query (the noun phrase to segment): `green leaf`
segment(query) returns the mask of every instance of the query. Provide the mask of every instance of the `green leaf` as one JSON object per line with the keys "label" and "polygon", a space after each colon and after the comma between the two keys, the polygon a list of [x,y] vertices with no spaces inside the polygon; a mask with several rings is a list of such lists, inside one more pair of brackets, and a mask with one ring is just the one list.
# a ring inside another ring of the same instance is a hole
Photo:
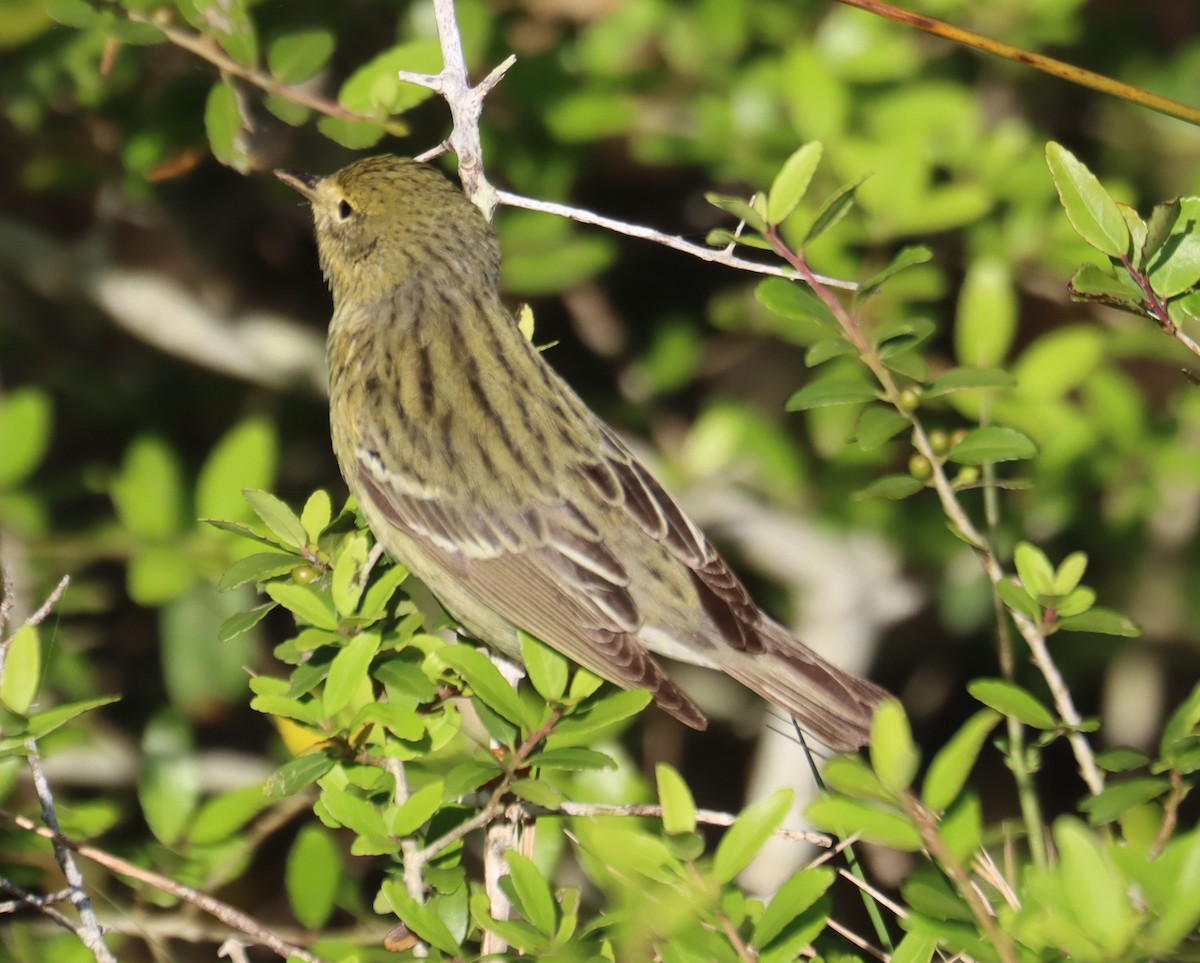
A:
{"label": "green leaf", "polygon": [[781,224],[794,210],[806,191],[821,159],[822,145],[814,141],[802,146],[789,157],[774,180],[768,193],[767,204],[767,221],[771,224]]}
{"label": "green leaf", "polygon": [[930,963],[938,945],[937,937],[919,932],[909,932],[900,942],[890,956],[890,963]]}
{"label": "green leaf", "polygon": [[1053,603],[1053,607],[1060,619],[1067,618],[1073,618],[1085,613],[1093,608],[1096,598],[1096,592],[1089,587],[1081,586],[1071,591]]}
{"label": "green leaf", "polygon": [[651,700],[650,692],[641,689],[614,692],[606,695],[579,711],[562,719],[547,738],[547,745],[555,747],[584,744],[592,744],[646,708]]}
{"label": "green leaf", "polygon": [[828,868],[820,867],[801,870],[793,874],[774,894],[755,927],[751,941],[754,946],[761,948],[766,946],[792,922],[826,893],[835,879],[835,873]]}
{"label": "green leaf", "polygon": [[204,116],[205,129],[212,153],[218,161],[244,174],[250,172],[250,162],[243,131],[244,123],[237,94],[232,85],[222,80],[214,85],[207,98]]}
{"label": "green leaf", "polygon": [[920,755],[913,742],[909,722],[899,701],[893,698],[885,700],[876,710],[871,724],[870,754],[872,766],[881,783],[890,790],[899,792],[908,788],[916,774],[920,761]]}
{"label": "green leaf", "polygon": [[859,404],[878,400],[879,394],[877,390],[865,382],[841,377],[825,377],[810,382],[790,397],[785,405],[786,411],[798,411],[821,407],[851,404]]}
{"label": "green leaf", "polygon": [[413,836],[443,805],[443,783],[438,779],[410,795],[408,799],[393,812],[390,819],[390,831],[393,836],[402,838]]}
{"label": "green leaf", "polygon": [[1006,605],[1017,612],[1036,622],[1041,619],[1043,614],[1042,607],[1026,590],[1010,577],[1002,580],[997,586],[997,592]]}
{"label": "green leaf", "polygon": [[301,556],[273,552],[252,554],[237,560],[223,574],[218,584],[220,591],[228,591],[249,582],[262,582],[274,577],[285,574],[304,562]]}
{"label": "green leaf", "polygon": [[569,674],[569,663],[565,656],[546,645],[534,637],[522,631],[518,633],[521,655],[528,676],[536,691],[548,702],[554,703],[561,701],[566,690]]}
{"label": "green leaf", "polygon": [[310,752],[295,759],[289,760],[267,779],[263,788],[269,800],[276,801],[292,795],[311,784],[333,768],[336,762],[332,757],[319,752]]}
{"label": "green leaf", "polygon": [[336,610],[343,617],[353,616],[363,592],[365,569],[368,556],[367,537],[364,532],[355,532],[344,540],[335,559],[330,586],[330,594]]}
{"label": "green leaf", "polygon": [[257,606],[249,610],[238,612],[227,618],[220,626],[218,632],[218,642],[226,643],[251,630],[271,611],[276,607],[276,602],[269,602]]}
{"label": "green leaf", "polygon": [[1101,607],[1093,607],[1082,613],[1059,619],[1056,624],[1059,629],[1075,632],[1087,632],[1125,637],[1137,637],[1141,634],[1140,629],[1131,619],[1115,611]]}
{"label": "green leaf", "polygon": [[[895,360],[901,355],[908,352],[934,335],[937,330],[936,324],[928,318],[916,317],[895,319],[884,324],[874,334],[873,340],[877,347],[881,358]],[[925,380],[923,375],[914,376],[915,380]]]}
{"label": "green leaf", "polygon": [[321,805],[332,820],[359,835],[368,838],[386,838],[387,829],[379,810],[369,802],[346,790],[325,788],[321,793],[319,799]]}
{"label": "green leaf", "polygon": [[275,77],[285,84],[296,84],[311,78],[323,68],[335,49],[335,38],[328,30],[314,29],[289,32],[278,36],[270,43],[267,53],[267,67]]}
{"label": "green leaf", "polygon": [[916,265],[928,262],[932,259],[932,251],[924,245],[905,246],[896,253],[885,268],[860,286],[856,296],[861,298],[874,293],[890,279],[905,270]]}
{"label": "green leaf", "polygon": [[999,679],[977,679],[967,685],[969,693],[980,702],[1005,715],[1011,715],[1024,724],[1041,730],[1054,730],[1059,727],[1056,718],[1043,704],[1027,691],[1012,683]]}
{"label": "green leaf", "polygon": [[36,739],[40,739],[74,719],[96,708],[119,701],[121,696],[113,695],[63,704],[42,712],[33,714],[28,720],[27,731],[30,736]]}
{"label": "green leaf", "polygon": [[882,477],[864,488],[853,493],[852,498],[856,500],[879,497],[895,500],[902,500],[922,490],[925,486],[923,482],[910,475],[901,475],[897,474]]}
{"label": "green leaf", "polygon": [[254,784],[223,792],[206,801],[199,809],[187,832],[188,842],[194,845],[212,845],[226,841],[266,808],[269,802],[259,785]]}
{"label": "green leaf", "polygon": [[308,542],[307,535],[300,520],[284,502],[274,495],[265,491],[248,489],[243,491],[243,496],[257,515],[280,540],[284,545],[299,550],[306,546]]}
{"label": "green leaf", "polygon": [[348,728],[356,732],[361,726],[374,723],[381,726],[399,739],[415,742],[423,738],[427,732],[426,727],[415,707],[409,703],[403,704],[396,702],[385,703],[371,702],[362,707]]}
{"label": "green leaf", "polygon": [[694,800],[688,787],[677,770],[665,763],[658,763],[656,767],[656,777],[659,799],[663,813],[663,827],[666,832],[673,834],[694,832],[696,825],[696,810]]}
{"label": "green leaf", "polygon": [[921,849],[922,843],[918,830],[907,818],[893,808],[884,808],[855,800],[822,796],[806,809],[806,817],[816,828],[844,837],[860,833],[864,840],[904,851],[914,852]]}
{"label": "green leaf", "polygon": [[811,368],[837,357],[842,357],[856,353],[854,346],[840,337],[832,337],[819,340],[812,344],[805,353],[805,365]]}
{"label": "green leaf", "polygon": [[62,25],[77,28],[87,28],[100,21],[102,13],[84,0],[46,0],[44,5],[45,11],[51,18]]}
{"label": "green leaf", "polygon": [[358,114],[381,119],[391,114],[402,113],[432,97],[432,90],[398,80],[397,74],[400,69],[425,73],[436,74],[442,69],[442,57],[437,41],[429,37],[392,46],[358,68],[343,83],[338,98],[341,105]]}
{"label": "green leaf", "polygon": [[1073,591],[1078,585],[1086,571],[1088,560],[1086,553],[1078,551],[1068,555],[1058,567],[1054,577],[1053,594],[1060,595],[1066,595]]}
{"label": "green leaf", "polygon": [[1183,231],[1168,235],[1154,258],[1149,261],[1149,277],[1152,288],[1162,299],[1170,299],[1194,288],[1200,281],[1200,232],[1196,227],[1196,219],[1200,214],[1200,198],[1182,198],[1181,208],[1185,225]]}
{"label": "green leaf", "polygon": [[550,941],[548,937],[529,924],[518,920],[499,920],[492,918],[487,895],[483,892],[477,892],[470,899],[471,915],[480,928],[501,938],[504,942],[514,946],[520,946],[525,953],[536,954],[535,959],[550,950]]}
{"label": "green leaf", "polygon": [[519,726],[525,723],[525,714],[517,694],[490,659],[481,652],[463,644],[447,645],[436,651],[432,657],[448,666],[466,681],[477,697],[486,705],[505,719]]}
{"label": "green leaf", "polygon": [[771,312],[790,320],[806,321],[820,324],[841,335],[840,326],[827,307],[808,287],[796,281],[791,281],[780,278],[768,278],[755,286],[755,299]]}
{"label": "green leaf", "polygon": [[41,648],[36,627],[27,623],[17,629],[9,641],[0,676],[0,702],[13,713],[24,715],[33,703],[40,687],[42,669]]}
{"label": "green leaf", "polygon": [[1025,590],[1033,597],[1054,594],[1055,570],[1043,552],[1031,543],[1022,541],[1014,549],[1014,563]]}
{"label": "green leaf", "polygon": [[1110,257],[1121,258],[1129,254],[1130,236],[1127,224],[1116,203],[1092,173],[1069,150],[1054,142],[1049,142],[1046,148],[1047,162],[1061,201],[1072,226],[1088,244]]}
{"label": "green leaf", "polygon": [[285,886],[290,907],[298,922],[309,929],[316,930],[324,926],[332,914],[338,889],[343,876],[338,847],[329,832],[322,826],[310,824],[301,827],[287,857],[285,871]]}
{"label": "green leaf", "polygon": [[713,858],[712,873],[713,879],[719,883],[727,883],[746,867],[759,852],[786,816],[794,800],[794,790],[782,789],[746,807],[721,839]]}
{"label": "green leaf", "polygon": [[418,903],[404,890],[403,883],[398,879],[388,879],[382,885],[381,892],[396,914],[412,932],[428,943],[452,958],[461,956],[461,947],[439,916],[431,907]]}
{"label": "green leaf", "polygon": [[975,465],[1033,458],[1037,453],[1036,445],[1027,435],[1013,428],[994,426],[985,426],[969,432],[965,438],[951,448],[947,455],[948,459],[960,464]]}
{"label": "green leaf", "polygon": [[1085,927],[1090,937],[1101,945],[1110,959],[1119,958],[1138,926],[1123,884],[1105,856],[1092,832],[1079,820],[1063,816],[1055,822],[1053,832],[1060,859],[1060,868],[1068,902],[1081,925]]}
{"label": "green leaf", "polygon": [[273,582],[266,585],[264,589],[267,595],[312,626],[330,631],[335,631],[340,627],[329,598],[310,585],[300,585],[290,582]]}
{"label": "green leaf", "polygon": [[1001,717],[999,713],[991,709],[984,709],[972,715],[932,760],[922,788],[922,797],[926,807],[936,812],[947,809],[959,794],[987,738]]}
{"label": "green leaf", "polygon": [[1177,198],[1154,206],[1147,224],[1147,231],[1139,266],[1139,270],[1144,270],[1147,264],[1153,261],[1170,236],[1182,210],[1180,199]]}
{"label": "green leaf", "polygon": [[0,489],[13,486],[28,477],[41,462],[48,447],[52,428],[52,407],[50,398],[45,392],[34,388],[22,388],[0,397],[0,452]]}
{"label": "green leaf", "polygon": [[839,222],[854,204],[856,191],[868,175],[864,175],[839,188],[824,201],[817,214],[812,225],[805,234],[802,246],[806,246]]}
{"label": "green leaf", "polygon": [[544,808],[551,810],[557,810],[563,803],[563,793],[555,786],[545,780],[526,778],[517,780],[511,784],[510,791],[514,794]]}
{"label": "green leaf", "polygon": [[712,205],[732,215],[759,233],[765,233],[767,229],[766,221],[748,202],[741,198],[709,192],[704,195],[705,199]]}
{"label": "green leaf", "polygon": [[826,764],[823,774],[829,788],[839,793],[853,798],[889,802],[894,802],[897,797],[895,793],[884,786],[875,773],[859,755],[842,754],[832,757]]}
{"label": "green leaf", "polygon": [[1142,777],[1108,784],[1100,793],[1086,798],[1079,804],[1082,811],[1087,814],[1089,823],[1094,826],[1102,825],[1117,820],[1129,810],[1159,797],[1166,793],[1171,786],[1168,779],[1156,777]]}
{"label": "green leaf", "polygon": [[310,542],[315,544],[323,531],[330,523],[332,516],[332,507],[329,493],[322,489],[318,489],[312,493],[306,502],[301,514],[301,524]]}
{"label": "green leaf", "polygon": [[863,450],[874,450],[893,437],[910,426],[909,421],[891,407],[872,405],[863,409],[856,428],[856,441]]}
{"label": "green leaf", "polygon": [[325,136],[342,146],[352,150],[361,150],[374,146],[385,134],[385,127],[381,123],[361,121],[338,117],[324,116],[317,119],[317,129]]}
{"label": "green leaf", "polygon": [[1017,381],[1009,372],[995,368],[959,367],[953,369],[938,377],[924,389],[924,397],[928,399],[964,390],[987,389],[1002,389],[1016,387]]}
{"label": "green leaf", "polygon": [[1111,270],[1090,263],[1079,266],[1068,284],[1068,290],[1073,300],[1098,303],[1145,316],[1147,311],[1141,304],[1143,294],[1127,274],[1114,275]]}
{"label": "green leaf", "polygon": [[266,418],[253,417],[244,419],[227,432],[213,448],[201,468],[196,485],[196,512],[202,518],[240,519],[249,517],[246,501],[242,493],[245,488],[261,489],[274,483],[278,457],[278,438],[273,424]]}
{"label": "green leaf", "polygon": [[1009,264],[998,257],[985,257],[973,261],[968,267],[958,299],[954,332],[955,355],[961,363],[974,366],[998,365],[1007,356],[1016,333],[1018,318],[1018,303]]}
{"label": "green leaf", "polygon": [[594,771],[617,768],[616,763],[609,755],[593,749],[574,747],[562,747],[544,750],[529,757],[526,763],[531,767],[576,771]]}
{"label": "green leaf", "polygon": [[169,710],[162,710],[151,719],[144,731],[142,742],[143,761],[137,780],[137,797],[147,824],[156,838],[167,846],[172,846],[181,838],[199,797],[199,786],[190,728],[181,717]]}
{"label": "green leaf", "polygon": [[148,436],[136,438],[126,451],[120,471],[110,484],[110,492],[118,518],[129,532],[144,539],[165,539],[180,532],[183,512],[182,470],[172,450],[160,439]]}
{"label": "green leaf", "polygon": [[557,928],[557,908],[549,884],[532,860],[514,851],[509,851],[503,854],[510,870],[517,907],[523,916],[542,933],[553,936]]}
{"label": "green leaf", "polygon": [[325,716],[331,718],[348,705],[360,689],[367,676],[370,662],[378,651],[380,643],[379,633],[373,631],[365,631],[352,638],[348,644],[336,654],[331,662],[322,698],[322,706]]}

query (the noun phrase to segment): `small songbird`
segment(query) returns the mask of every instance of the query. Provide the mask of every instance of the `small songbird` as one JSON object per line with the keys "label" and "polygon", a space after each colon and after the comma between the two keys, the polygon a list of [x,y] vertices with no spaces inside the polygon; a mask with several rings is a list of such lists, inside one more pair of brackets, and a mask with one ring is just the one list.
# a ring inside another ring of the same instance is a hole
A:
{"label": "small songbird", "polygon": [[511,656],[519,656],[518,630],[524,630],[596,674],[624,688],[646,687],[661,708],[689,726],[703,730],[707,720],[688,696],[662,671],[651,652],[725,672],[785,711],[832,749],[849,750],[865,745],[874,708],[887,693],[823,660],[764,613],[710,543],[614,432],[594,414],[523,336],[498,295],[500,250],[492,225],[464,194],[436,169],[409,159],[385,155],[360,160],[326,177],[281,170],[275,174],[311,203],[320,261],[335,303],[328,336],[332,441],[341,470],[379,543],[421,579],[469,632]]}

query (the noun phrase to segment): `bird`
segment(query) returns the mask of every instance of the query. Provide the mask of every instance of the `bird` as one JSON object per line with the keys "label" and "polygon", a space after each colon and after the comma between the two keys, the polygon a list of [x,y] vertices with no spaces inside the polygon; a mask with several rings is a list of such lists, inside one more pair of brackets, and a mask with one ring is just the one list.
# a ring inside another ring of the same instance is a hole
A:
{"label": "bird", "polygon": [[325,177],[280,168],[274,174],[309,201],[320,263],[334,302],[328,337],[331,441],[341,471],[378,543],[422,581],[469,634],[519,661],[519,630],[527,633],[604,679],[624,688],[645,688],[662,710],[694,729],[705,729],[707,717],[655,659],[658,655],[724,672],[791,716],[802,728],[835,751],[852,751],[868,743],[873,711],[888,693],[819,656],[763,611],[713,545],[611,427],[598,418],[522,333],[500,297],[500,242],[489,220],[446,175],[426,163],[388,154],[362,158]]}

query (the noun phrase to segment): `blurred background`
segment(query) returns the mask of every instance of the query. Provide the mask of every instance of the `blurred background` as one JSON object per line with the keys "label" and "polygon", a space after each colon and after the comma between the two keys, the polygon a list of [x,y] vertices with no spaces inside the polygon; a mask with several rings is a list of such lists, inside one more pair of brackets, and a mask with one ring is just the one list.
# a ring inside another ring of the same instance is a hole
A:
{"label": "blurred background", "polygon": [[[248,519],[242,488],[269,488],[298,508],[315,487],[346,497],[327,439],[322,343],[330,305],[317,265],[306,208],[268,173],[275,165],[326,174],[367,151],[419,154],[449,133],[446,104],[391,81],[396,69],[436,70],[439,60],[429,5],[410,2],[222,4],[256,29],[257,49],[187,49],[199,2],[169,16],[172,38],[144,23],[157,4],[3,0],[0,36],[0,558],[14,572],[18,619],[36,608],[64,573],[73,581],[44,628],[46,699],[122,698],[42,748],[76,825],[138,843],[146,835],[135,799],[154,793],[154,768],[189,759],[196,797],[260,780],[288,755],[266,718],[247,709],[246,667],[265,667],[288,626],[281,612],[228,643],[216,638],[224,618],[253,604],[250,591],[217,592],[219,574],[247,548],[197,518]],[[1068,300],[1069,274],[1092,256],[1064,219],[1042,156],[1048,138],[1076,150],[1118,198],[1140,208],[1200,189],[1200,133],[1178,122],[834,4],[811,0],[466,0],[457,5],[470,67],[479,77],[512,51],[519,61],[487,101],[482,124],[488,174],[496,185],[702,241],[711,228],[733,226],[702,194],[761,190],[800,143],[823,140],[826,158],[794,223],[796,240],[828,192],[867,173],[858,208],[810,250],[813,267],[836,278],[867,278],[907,242],[931,245],[935,259],[904,274],[868,305],[872,317],[933,319],[938,331],[925,352],[933,371],[956,362],[1009,365],[1019,387],[995,399],[992,416],[1035,437],[1041,453],[1014,475],[1032,484],[1000,494],[1001,547],[1028,538],[1055,560],[1082,549],[1101,602],[1137,620],[1142,638],[1056,635],[1051,646],[1084,715],[1104,718],[1098,743],[1152,747],[1165,716],[1200,677],[1200,488],[1200,394],[1188,376],[1200,363],[1145,321]],[[903,437],[866,452],[853,439],[853,405],[786,414],[783,403],[811,375],[803,360],[811,329],[766,311],[754,296],[760,277],[548,215],[500,208],[504,297],[532,305],[548,361],[651,461],[772,611],[835,660],[868,674],[903,698],[919,741],[932,751],[976,708],[964,683],[998,673],[991,595],[968,548],[950,534],[931,494],[898,501],[851,497],[884,472],[905,471],[911,451]],[[1186,101],[1200,89],[1200,9],[1192,1],[914,0],[913,9]],[[702,806],[731,811],[742,806],[765,713],[742,689],[690,671],[684,682],[718,721],[702,735],[653,714],[625,740],[633,760],[677,764]],[[1039,783],[1065,808],[1084,792],[1062,743],[1048,752]],[[979,778],[989,820],[1015,810],[1011,780],[994,753]],[[967,401],[927,407],[927,426],[955,430],[979,413]],[[380,122],[322,118],[291,96],[297,89]],[[270,92],[215,60],[232,56],[287,90]],[[0,760],[0,794],[19,794],[17,760]],[[18,864],[28,843],[0,827],[0,847]],[[1040,694],[1045,686],[1019,650],[1018,681]],[[805,779],[795,752],[773,770]],[[976,492],[963,499],[978,519],[983,505]]]}

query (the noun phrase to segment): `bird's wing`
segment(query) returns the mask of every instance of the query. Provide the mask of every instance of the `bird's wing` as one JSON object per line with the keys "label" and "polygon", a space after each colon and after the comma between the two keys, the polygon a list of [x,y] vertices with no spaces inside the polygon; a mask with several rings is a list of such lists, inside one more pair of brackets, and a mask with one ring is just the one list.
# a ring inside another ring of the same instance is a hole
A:
{"label": "bird's wing", "polygon": [[357,460],[360,497],[369,497],[375,510],[419,545],[429,563],[437,566],[479,605],[487,608],[604,678],[626,688],[647,688],[661,708],[696,729],[707,725],[702,713],[662,670],[636,636],[643,619],[628,589],[629,577],[587,516],[566,500],[551,498],[508,510],[445,497],[447,493],[408,489],[378,461],[368,457]]}

